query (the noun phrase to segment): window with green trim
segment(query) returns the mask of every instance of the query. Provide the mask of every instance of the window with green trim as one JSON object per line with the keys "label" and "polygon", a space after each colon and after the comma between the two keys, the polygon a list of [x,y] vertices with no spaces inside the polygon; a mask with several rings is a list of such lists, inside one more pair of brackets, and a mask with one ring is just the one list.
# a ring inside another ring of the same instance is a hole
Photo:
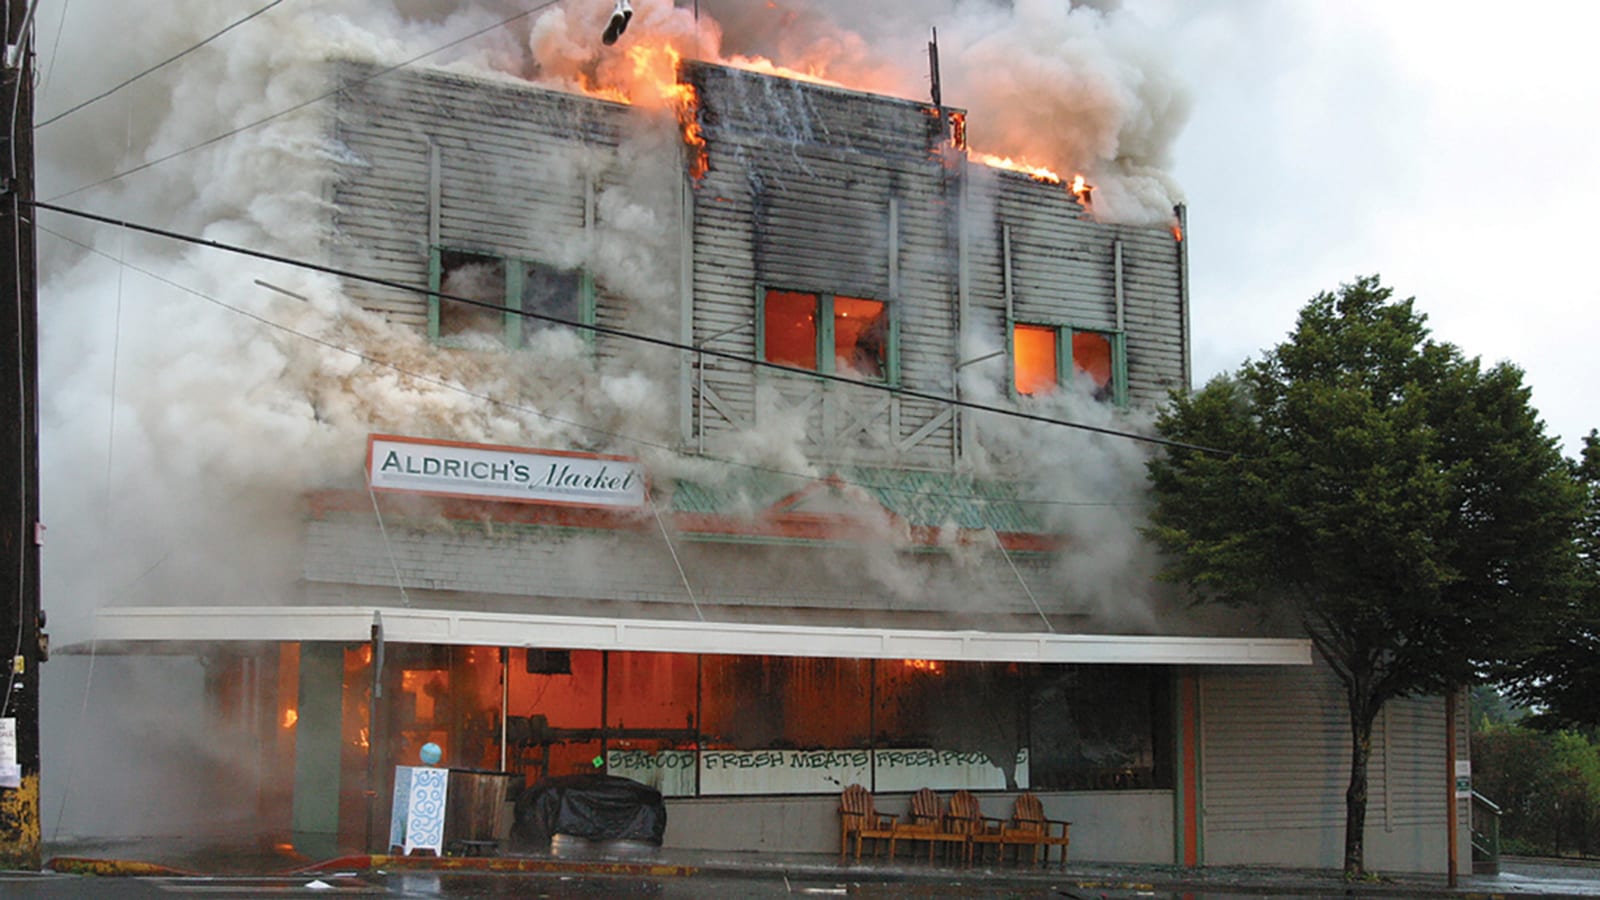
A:
{"label": "window with green trim", "polygon": [[1082,381],[1095,399],[1105,402],[1123,403],[1126,391],[1126,369],[1124,349],[1124,336],[1120,333],[1046,324],[1017,322],[1012,325],[1013,386],[1018,395],[1039,396],[1052,393],[1063,384],[1062,373],[1071,372],[1074,379]]}
{"label": "window with green trim", "polygon": [[[556,267],[545,263],[470,251],[434,248],[430,268],[429,337],[443,344],[462,345],[482,336],[515,348],[522,345],[528,334],[565,323],[594,324],[593,287],[587,271]],[[478,302],[468,303],[447,298],[462,298]]]}
{"label": "window with green trim", "polygon": [[897,365],[890,304],[879,300],[831,294],[768,289],[763,297],[762,328],[763,358],[768,361],[814,371],[872,380],[895,381]]}

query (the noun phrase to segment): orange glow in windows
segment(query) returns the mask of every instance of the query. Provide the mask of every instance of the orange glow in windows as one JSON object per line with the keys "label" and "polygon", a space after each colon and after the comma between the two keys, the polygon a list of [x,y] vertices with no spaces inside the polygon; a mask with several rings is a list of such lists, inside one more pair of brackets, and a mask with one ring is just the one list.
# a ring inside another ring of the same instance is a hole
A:
{"label": "orange glow in windows", "polygon": [[818,298],[815,294],[779,291],[769,291],[766,296],[765,313],[765,357],[768,361],[816,371],[817,365],[818,326],[817,322]]}
{"label": "orange glow in windows", "polygon": [[1088,378],[1092,385],[1092,392],[1095,399],[1103,400],[1111,397],[1113,390],[1113,354],[1111,337],[1105,333],[1083,331],[1072,333],[1072,362],[1075,375]]}
{"label": "orange glow in windows", "polygon": [[889,366],[889,312],[885,302],[870,299],[804,292],[771,290],[766,293],[764,308],[764,358],[768,361],[810,370],[873,379],[886,379]]}
{"label": "orange glow in windows", "polygon": [[1014,376],[1017,394],[1036,396],[1053,392],[1059,384],[1057,330],[1053,327],[1017,324],[1014,329]]}
{"label": "orange glow in windows", "polygon": [[1013,378],[1016,394],[1024,396],[1041,396],[1052,393],[1063,383],[1062,374],[1064,369],[1072,372],[1074,379],[1087,381],[1086,386],[1095,400],[1112,401],[1118,398],[1120,338],[1116,333],[1074,329],[1062,326],[1016,323],[1012,330]]}

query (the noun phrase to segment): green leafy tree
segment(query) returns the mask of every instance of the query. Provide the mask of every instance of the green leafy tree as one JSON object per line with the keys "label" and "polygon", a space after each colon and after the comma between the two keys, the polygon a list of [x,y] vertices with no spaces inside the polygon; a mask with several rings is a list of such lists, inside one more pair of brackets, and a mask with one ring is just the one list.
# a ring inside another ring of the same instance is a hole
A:
{"label": "green leafy tree", "polygon": [[1500,806],[1502,847],[1510,852],[1552,856],[1573,852],[1590,856],[1600,850],[1600,746],[1592,736],[1569,730],[1548,733],[1517,725],[1489,725],[1474,734],[1474,785]]}
{"label": "green leafy tree", "polygon": [[1199,598],[1294,616],[1344,686],[1352,735],[1343,868],[1349,878],[1364,874],[1364,834],[1373,721],[1387,700],[1446,691],[1471,682],[1484,662],[1502,658],[1549,622],[1550,600],[1570,588],[1571,527],[1579,512],[1580,496],[1561,454],[1531,407],[1520,369],[1505,363],[1486,368],[1451,345],[1433,341],[1412,300],[1398,301],[1374,276],[1315,297],[1304,307],[1288,340],[1190,396],[1176,396],[1157,424],[1163,436],[1186,445],[1229,449],[1233,456],[1173,447],[1148,466],[1155,500],[1148,534],[1168,552],[1167,576],[1188,585]]}
{"label": "green leafy tree", "polygon": [[1584,495],[1585,507],[1574,541],[1579,563],[1579,587],[1557,612],[1556,627],[1550,629],[1545,640],[1533,646],[1512,661],[1501,675],[1510,683],[1512,696],[1537,710],[1528,723],[1545,729],[1600,727],[1600,434],[1592,430],[1585,438],[1579,459],[1571,467]]}

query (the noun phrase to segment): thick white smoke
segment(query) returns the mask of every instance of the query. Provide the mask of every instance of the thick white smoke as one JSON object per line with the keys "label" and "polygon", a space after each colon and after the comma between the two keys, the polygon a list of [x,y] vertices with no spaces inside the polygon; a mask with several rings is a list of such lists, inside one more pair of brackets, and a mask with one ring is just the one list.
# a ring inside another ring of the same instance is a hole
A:
{"label": "thick white smoke", "polygon": [[[363,311],[332,277],[48,214],[41,215],[41,428],[46,604],[58,645],[86,641],[94,609],[118,604],[271,604],[294,599],[306,487],[357,484],[364,436],[382,431],[531,446],[583,447],[649,456],[657,471],[705,472],[704,464],[670,458],[617,436],[665,445],[675,437],[674,358],[646,350],[598,368],[571,333],[539,332],[526,352],[538,366],[506,367],[501,354],[441,362],[422,336]],[[343,151],[327,139],[324,60],[343,57],[389,65],[421,57],[421,64],[576,89],[635,92],[648,82],[627,52],[630,42],[662,39],[683,55],[745,63],[755,56],[822,78],[908,97],[927,96],[926,29],[939,27],[945,104],[968,107],[974,147],[1091,176],[1100,215],[1127,221],[1164,221],[1177,197],[1162,172],[1186,102],[1129,14],[1042,0],[917,3],[887,10],[859,2],[703,3],[698,14],[664,0],[639,0],[627,36],[611,51],[598,40],[612,0],[567,0],[495,28],[529,6],[510,0],[331,0],[317,4],[283,3],[169,66],[38,131],[39,197],[75,207],[297,258],[323,260],[332,234],[327,177]],[[39,14],[40,121],[196,44],[255,7],[198,0],[144,4],[82,0]],[[673,123],[627,137],[597,203],[604,229],[561,261],[606,273],[606,289],[630,306],[630,328],[671,337],[676,331],[676,243],[662,218],[677,190]],[[1060,475],[1044,494],[1118,506],[1140,480],[1138,449],[1070,435],[1063,440],[988,422],[988,451],[1012,463],[1019,447],[1050,447],[1029,466]],[[1109,527],[1096,506],[1062,506],[1062,524],[1085,537],[1067,561],[1095,569],[1084,582],[1113,597],[1139,551],[1122,513]],[[740,455],[792,472],[813,473],[797,423],[773,416],[770,428],[747,436]],[[886,591],[911,598],[935,588],[886,548],[864,551],[866,574]],[[1063,393],[1061,413],[1068,418],[1103,414]],[[224,766],[226,741],[205,752]]]}

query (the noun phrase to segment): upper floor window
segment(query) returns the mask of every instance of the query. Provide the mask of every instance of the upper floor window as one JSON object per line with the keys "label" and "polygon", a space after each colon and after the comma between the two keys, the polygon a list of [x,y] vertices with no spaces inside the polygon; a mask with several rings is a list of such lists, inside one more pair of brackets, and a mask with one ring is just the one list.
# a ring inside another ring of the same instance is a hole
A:
{"label": "upper floor window", "polygon": [[[592,324],[594,319],[592,282],[581,269],[565,269],[534,261],[502,257],[484,253],[436,248],[431,256],[430,281],[429,316],[430,336],[444,344],[462,344],[475,335],[490,337],[512,347],[522,346],[525,334],[559,325],[546,320],[518,314],[525,312],[569,322]],[[475,304],[440,298],[440,294],[479,301]],[[500,309],[486,308],[485,303]]]}
{"label": "upper floor window", "polygon": [[1122,402],[1126,379],[1122,348],[1123,335],[1113,332],[1074,329],[1064,326],[1018,323],[1012,329],[1014,390],[1020,395],[1039,396],[1053,392],[1063,383],[1062,372],[1072,372],[1074,378],[1086,380],[1095,399],[1103,401]]}
{"label": "upper floor window", "polygon": [[768,289],[765,295],[762,317],[764,360],[810,370],[876,380],[891,380],[894,363],[890,324],[890,306],[883,301],[838,295]]}

